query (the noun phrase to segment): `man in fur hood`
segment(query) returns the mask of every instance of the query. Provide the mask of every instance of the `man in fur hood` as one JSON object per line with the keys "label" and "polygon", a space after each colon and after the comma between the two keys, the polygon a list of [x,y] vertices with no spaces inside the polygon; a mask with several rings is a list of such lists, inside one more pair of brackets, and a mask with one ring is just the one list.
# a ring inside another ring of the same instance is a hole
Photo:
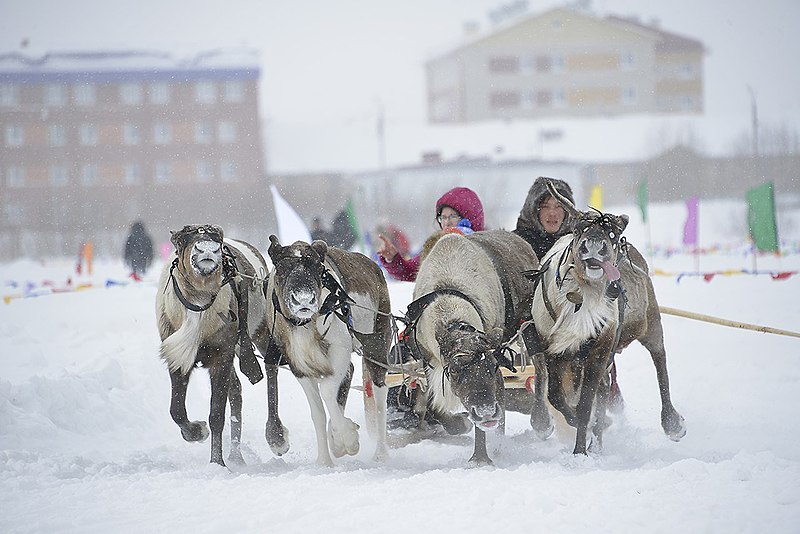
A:
{"label": "man in fur hood", "polygon": [[541,260],[545,254],[557,240],[568,232],[570,222],[566,213],[559,203],[549,192],[546,185],[547,180],[551,181],[559,193],[568,199],[574,204],[574,197],[570,186],[562,180],[543,177],[538,177],[534,182],[529,191],[519,216],[514,232],[527,241],[532,247],[537,257]]}

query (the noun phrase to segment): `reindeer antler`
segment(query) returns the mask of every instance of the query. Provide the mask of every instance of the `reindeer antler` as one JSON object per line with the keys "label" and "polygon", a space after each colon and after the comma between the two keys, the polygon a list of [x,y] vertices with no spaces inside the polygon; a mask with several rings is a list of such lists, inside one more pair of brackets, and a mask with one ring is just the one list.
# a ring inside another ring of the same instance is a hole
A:
{"label": "reindeer antler", "polygon": [[552,180],[548,179],[546,181],[546,185],[549,192],[564,208],[568,215],[577,218],[581,213],[574,205],[571,201],[560,193],[553,184]]}

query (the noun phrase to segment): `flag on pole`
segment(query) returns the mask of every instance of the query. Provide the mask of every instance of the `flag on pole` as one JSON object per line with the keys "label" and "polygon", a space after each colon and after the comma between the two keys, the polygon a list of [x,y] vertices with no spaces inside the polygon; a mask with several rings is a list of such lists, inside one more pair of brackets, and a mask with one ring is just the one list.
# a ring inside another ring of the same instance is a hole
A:
{"label": "flag on pole", "polygon": [[278,228],[278,236],[281,243],[285,246],[297,241],[304,241],[308,243],[312,241],[310,233],[306,225],[302,219],[292,207],[280,194],[274,185],[270,185],[274,205]]}
{"label": "flag on pole", "polygon": [[683,244],[687,246],[692,246],[696,247],[698,244],[698,219],[699,199],[696,195],[686,200],[687,212],[687,218],[684,225],[683,240]]}
{"label": "flag on pole", "polygon": [[602,211],[603,207],[602,189],[600,185],[594,185],[590,193],[589,206],[598,210],[598,211]]}
{"label": "flag on pole", "polygon": [[643,178],[640,182],[638,188],[637,198],[642,217],[642,222],[646,223],[648,219],[648,186],[647,179]]}
{"label": "flag on pole", "polygon": [[769,182],[749,190],[746,195],[748,206],[748,222],[749,232],[758,251],[779,252],[779,246],[776,219],[773,183]]}

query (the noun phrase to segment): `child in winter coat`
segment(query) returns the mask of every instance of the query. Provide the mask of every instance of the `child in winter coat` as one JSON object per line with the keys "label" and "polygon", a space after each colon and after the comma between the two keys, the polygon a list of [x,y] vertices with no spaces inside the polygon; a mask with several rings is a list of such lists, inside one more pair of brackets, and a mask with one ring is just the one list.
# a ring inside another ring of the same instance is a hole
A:
{"label": "child in winter coat", "polygon": [[[448,191],[436,201],[436,219],[441,229],[455,229],[466,235],[475,231],[482,231],[484,227],[484,215],[482,203],[475,192],[465,187],[457,187]],[[383,234],[379,234],[380,243],[377,250],[381,264],[393,278],[403,281],[415,281],[421,260],[419,255],[407,259],[402,257],[390,239]]]}

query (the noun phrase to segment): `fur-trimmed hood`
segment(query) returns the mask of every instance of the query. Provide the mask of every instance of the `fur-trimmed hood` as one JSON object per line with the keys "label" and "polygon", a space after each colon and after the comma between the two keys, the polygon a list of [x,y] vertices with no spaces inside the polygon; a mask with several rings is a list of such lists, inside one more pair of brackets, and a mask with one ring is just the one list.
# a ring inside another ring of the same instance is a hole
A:
{"label": "fur-trimmed hood", "polygon": [[[557,191],[575,204],[572,189],[565,181],[557,179],[544,177],[538,177],[530,188],[523,206],[517,221],[517,228],[533,228],[543,233],[545,232],[544,228],[538,218],[538,207],[544,197],[550,196],[546,183],[548,179],[553,183]],[[564,235],[569,227],[569,218],[567,215],[557,235]]]}

